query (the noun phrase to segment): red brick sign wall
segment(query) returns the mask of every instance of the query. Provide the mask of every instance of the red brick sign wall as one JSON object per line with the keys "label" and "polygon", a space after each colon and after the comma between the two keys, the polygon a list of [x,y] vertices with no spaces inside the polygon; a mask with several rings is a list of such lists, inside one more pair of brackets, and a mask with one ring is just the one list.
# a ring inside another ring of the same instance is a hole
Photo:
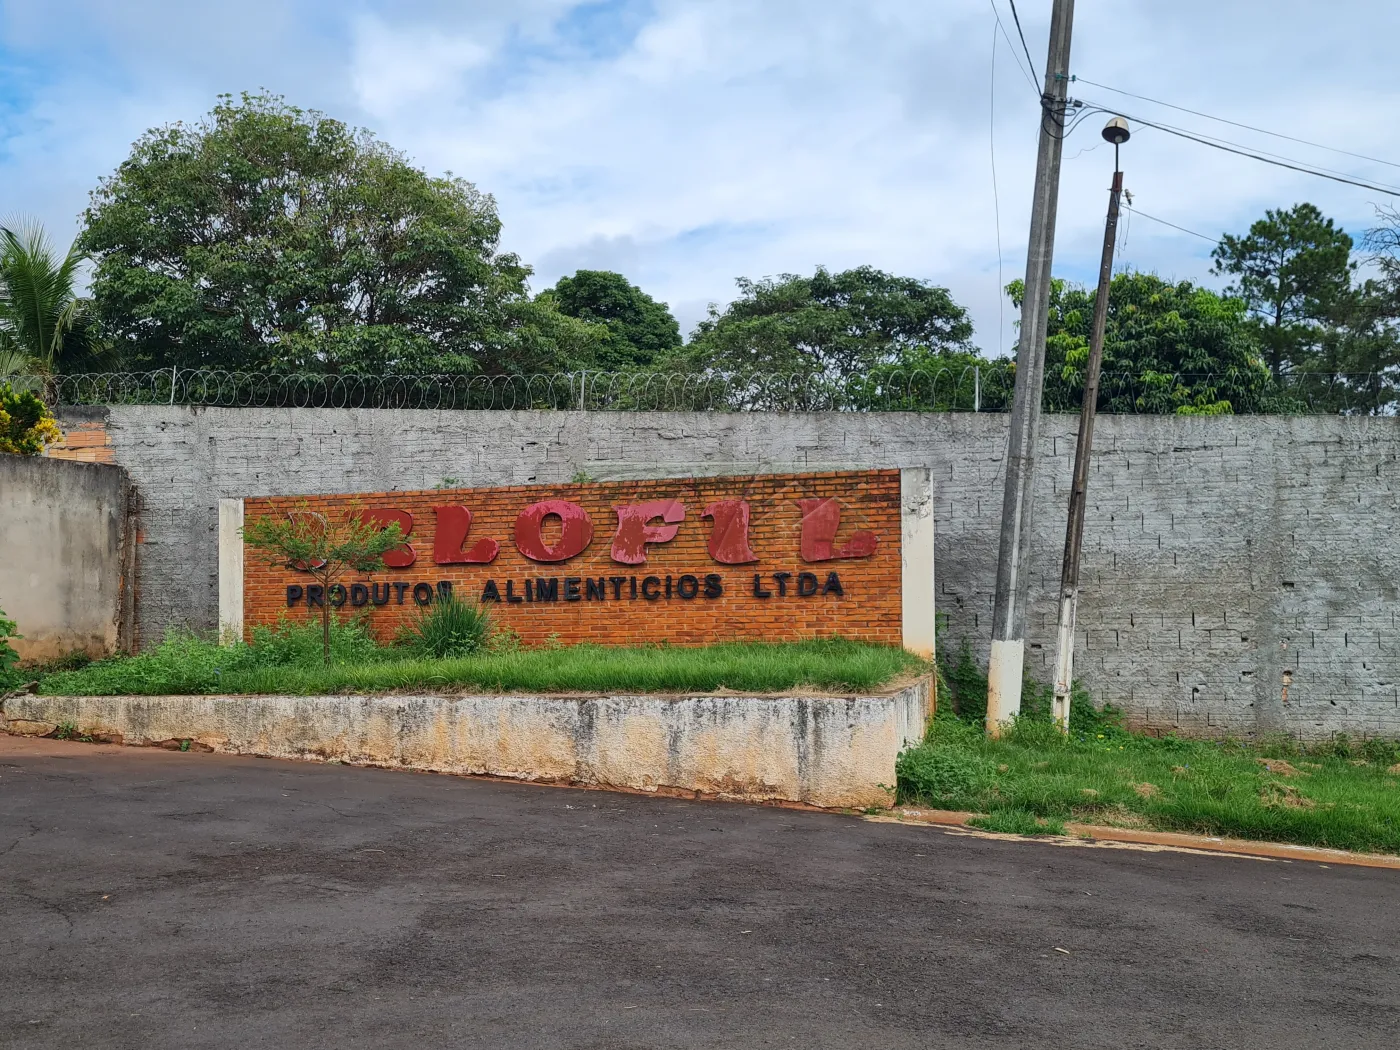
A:
{"label": "red brick sign wall", "polygon": [[270,564],[267,553],[244,550],[244,625],[320,615],[320,600],[366,618],[376,636],[388,641],[408,618],[446,592],[488,604],[497,620],[514,628],[524,642],[627,644],[658,642],[697,644],[727,640],[785,640],[837,636],[893,644],[901,644],[901,474],[884,471],[528,486],[245,500],[244,521],[306,509],[332,516],[353,512],[402,524],[409,548],[386,556],[387,568],[371,574],[347,574],[330,595],[322,595],[305,573]]}

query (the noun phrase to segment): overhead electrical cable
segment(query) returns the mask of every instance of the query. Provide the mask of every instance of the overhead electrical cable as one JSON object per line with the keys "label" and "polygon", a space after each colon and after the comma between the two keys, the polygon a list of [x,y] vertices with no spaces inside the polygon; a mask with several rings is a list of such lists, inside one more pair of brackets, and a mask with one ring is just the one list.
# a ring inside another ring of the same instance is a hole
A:
{"label": "overhead electrical cable", "polygon": [[1235,143],[1125,113],[1089,100],[1084,100],[1093,108],[1088,111],[1121,116],[1142,126],[1152,128],[1190,141],[1273,165],[1394,197],[1400,197],[1400,188],[1357,178],[1348,174],[1331,170],[1260,150],[1248,148]]}
{"label": "overhead electrical cable", "polygon": [[1024,52],[1030,69],[1034,72],[1035,64],[1028,49],[1014,0],[1008,0],[1013,17]]}
{"label": "overhead electrical cable", "polygon": [[[1351,179],[1358,178],[1353,173],[1306,162],[1293,157],[1276,153],[1257,147],[1247,146],[1222,137],[1157,121],[1134,117],[1141,124],[1172,133],[1192,136],[1206,141],[1210,144],[1219,144],[1246,150],[1263,158],[1270,158],[1290,164],[1301,165],[1316,173]],[[1088,108],[1082,111],[1085,117],[1097,111],[1127,117],[1126,113],[1088,100]],[[1400,187],[1376,181],[1375,185],[1400,191]]]}
{"label": "overhead electrical cable", "polygon": [[998,193],[995,156],[995,60],[997,48],[997,36],[995,28],[992,35],[991,70],[989,86],[989,146],[991,169],[991,181],[993,193],[998,267],[997,299],[998,303],[998,351],[1005,347],[1004,338],[1005,287],[1000,229],[999,197]]}
{"label": "overhead electrical cable", "polygon": [[1011,51],[1013,59],[1035,94],[1039,98],[1041,90],[1033,76],[1034,65],[1028,70],[1022,63],[1000,17],[999,11],[995,0],[988,0],[993,11],[996,24]]}
{"label": "overhead electrical cable", "polygon": [[1298,137],[1261,128],[1124,90],[1088,80],[1082,77],[1074,76],[1073,81],[1092,86],[1193,115],[1253,132],[1297,143],[1351,157],[1400,169],[1400,163],[1365,155],[1315,142]]}
{"label": "overhead electrical cable", "polygon": [[1217,238],[1202,234],[1141,211],[1134,207],[1124,204],[1122,209],[1141,217],[1213,243],[1220,243]]}

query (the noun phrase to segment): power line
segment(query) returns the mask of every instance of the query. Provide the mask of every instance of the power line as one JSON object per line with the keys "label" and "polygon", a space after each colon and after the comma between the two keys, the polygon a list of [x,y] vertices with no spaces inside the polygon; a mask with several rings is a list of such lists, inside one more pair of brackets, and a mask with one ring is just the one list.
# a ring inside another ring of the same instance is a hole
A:
{"label": "power line", "polygon": [[[1208,144],[1220,144],[1246,150],[1262,159],[1270,158],[1290,164],[1302,165],[1312,172],[1348,179],[1356,178],[1352,173],[1305,162],[1289,156],[1275,153],[1261,148],[1246,146],[1225,138],[1143,118],[1132,117],[1144,125],[1176,134],[1191,136]],[[1100,112],[1128,117],[1120,110],[1108,108],[1090,100],[1078,104],[1089,107],[1080,110],[1080,116],[1075,119],[1074,126],[1093,113]],[[1384,188],[1398,189],[1383,183],[1375,184]]]}
{"label": "power line", "polygon": [[1128,114],[1090,102],[1096,112],[1120,115],[1145,127],[1150,127],[1187,140],[1284,168],[1391,196],[1400,197],[1400,189],[1358,179],[1348,175],[1315,166],[1310,166],[1298,161],[1260,150],[1253,150],[1225,140],[1189,132],[1183,129]]}
{"label": "power line", "polygon": [[1008,0],[1013,17],[1024,52],[1030,69],[1034,72],[1035,64],[1028,49],[1015,4],[1015,0]]}
{"label": "power line", "polygon": [[1293,136],[1264,129],[1156,99],[1085,79],[1074,75],[1073,81],[1086,84],[1116,93],[1235,127],[1351,157],[1400,169],[1400,163],[1360,154]]}
{"label": "power line", "polygon": [[[1004,333],[1005,287],[1000,229],[999,197],[998,193],[995,157],[995,59],[997,48],[997,36],[995,28],[992,35],[991,72],[989,87],[989,147],[991,166],[991,180],[994,199],[994,207],[998,261],[998,279],[997,292],[999,329],[998,334],[998,350],[1004,348]],[[1015,53],[1013,48],[1012,54],[1014,59]]]}
{"label": "power line", "polygon": [[1184,233],[1218,244],[1218,239],[1186,228],[1141,211],[1129,205],[1123,205],[1124,209],[1131,213],[1172,228]]}
{"label": "power line", "polygon": [[1013,59],[1037,97],[1041,95],[1041,90],[1034,79],[1033,75],[1034,65],[1030,66],[1030,71],[1023,65],[1003,24],[997,7],[996,0],[988,0],[993,11],[996,24],[1007,44]]}

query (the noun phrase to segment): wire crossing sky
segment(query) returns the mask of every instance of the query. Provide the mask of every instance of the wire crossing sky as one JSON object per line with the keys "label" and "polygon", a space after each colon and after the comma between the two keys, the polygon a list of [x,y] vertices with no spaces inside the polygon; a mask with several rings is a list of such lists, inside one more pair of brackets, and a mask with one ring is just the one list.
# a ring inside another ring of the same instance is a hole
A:
{"label": "wire crossing sky", "polygon": [[[75,233],[90,189],[116,166],[146,128],[207,113],[219,92],[267,89],[375,132],[433,174],[451,169],[497,197],[506,246],[534,266],[536,291],[578,268],[615,268],[672,306],[687,333],[711,304],[733,298],[734,279],[867,264],[944,284],[973,314],[976,342],[990,352],[1009,350],[1015,325],[1000,325],[1003,282],[1022,275],[1050,0],[978,0],[764,0],[356,0],[208,0],[197,5],[169,0],[0,0],[0,215],[33,214],[60,240]],[[1360,0],[1318,11],[1304,0],[1246,0],[1145,5],[1077,0],[1071,94],[1193,136],[1330,170],[1374,188],[1329,182],[1154,129],[1142,129],[1122,150],[1125,184],[1142,210],[1116,266],[1220,285],[1209,273],[1210,239],[1243,230],[1266,209],[1311,200],[1358,238],[1371,223],[1400,162],[1392,41],[1400,37],[1400,4]],[[1113,152],[1097,148],[1104,114],[1089,115],[1066,140],[1056,250],[1057,274],[1091,284],[1096,270]],[[993,196],[990,114],[999,200]],[[998,277],[997,204],[1003,264]]]}

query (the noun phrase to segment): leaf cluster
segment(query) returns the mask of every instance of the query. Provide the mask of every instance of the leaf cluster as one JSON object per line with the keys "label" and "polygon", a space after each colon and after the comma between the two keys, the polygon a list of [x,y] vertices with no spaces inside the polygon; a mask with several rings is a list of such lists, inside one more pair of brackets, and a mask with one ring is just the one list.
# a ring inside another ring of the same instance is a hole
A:
{"label": "leaf cluster", "polygon": [[537,299],[550,303],[563,315],[600,326],[602,330],[589,360],[580,363],[596,370],[622,371],[647,367],[682,346],[679,325],[665,303],[658,302],[621,274],[609,271],[579,270],[571,277],[562,277],[554,287],[541,293]]}
{"label": "leaf cluster", "polygon": [[0,383],[0,453],[24,455],[41,455],[48,446],[60,442],[64,435],[44,402],[32,391],[16,391],[10,383]]}
{"label": "leaf cluster", "polygon": [[[131,368],[214,368],[231,370],[354,374],[507,372],[539,362],[540,346],[561,323],[530,303],[525,285],[530,269],[499,247],[501,226],[493,199],[462,178],[429,176],[373,136],[318,113],[289,106],[278,95],[244,94],[238,102],[226,95],[201,122],[153,128],[136,143],[129,158],[92,193],[82,245],[98,259],[91,287],[96,310]],[[587,336],[564,323],[571,339]]]}
{"label": "leaf cluster", "polygon": [[15,669],[20,654],[8,643],[13,639],[23,638],[17,632],[17,623],[5,616],[4,611],[0,609],[0,690],[13,686],[19,679]]}
{"label": "leaf cluster", "polygon": [[0,226],[0,376],[91,369],[105,362],[104,349],[88,300],[75,292],[88,257],[75,243],[60,257],[37,222]]}
{"label": "leaf cluster", "polygon": [[[1257,333],[1243,300],[1206,289],[1187,281],[1172,282],[1150,273],[1130,271],[1114,275],[1110,288],[1098,409],[1105,412],[1200,414],[1285,411],[1289,406],[1261,359]],[[1082,401],[1095,291],[1057,279],[1052,282],[1047,339],[1045,404],[1061,410],[1075,410]],[[1024,292],[1020,281],[1009,288],[1016,303]]]}
{"label": "leaf cluster", "polygon": [[706,319],[699,323],[688,345],[672,359],[673,364],[686,370],[737,373],[752,371],[812,375],[843,381],[869,373],[874,367],[897,365],[907,355],[926,351],[970,351],[971,321],[946,289],[921,280],[893,275],[866,265],[834,274],[820,266],[811,278],[790,274],[760,280],[738,279],[739,297],[722,310],[712,305]]}
{"label": "leaf cluster", "polygon": [[340,515],[328,515],[309,509],[305,502],[283,516],[268,515],[255,519],[244,527],[243,538],[248,545],[265,552],[273,564],[306,572],[327,588],[347,571],[369,572],[383,567],[383,554],[403,546],[405,538],[401,527],[396,522],[385,525],[369,520],[354,506]]}

